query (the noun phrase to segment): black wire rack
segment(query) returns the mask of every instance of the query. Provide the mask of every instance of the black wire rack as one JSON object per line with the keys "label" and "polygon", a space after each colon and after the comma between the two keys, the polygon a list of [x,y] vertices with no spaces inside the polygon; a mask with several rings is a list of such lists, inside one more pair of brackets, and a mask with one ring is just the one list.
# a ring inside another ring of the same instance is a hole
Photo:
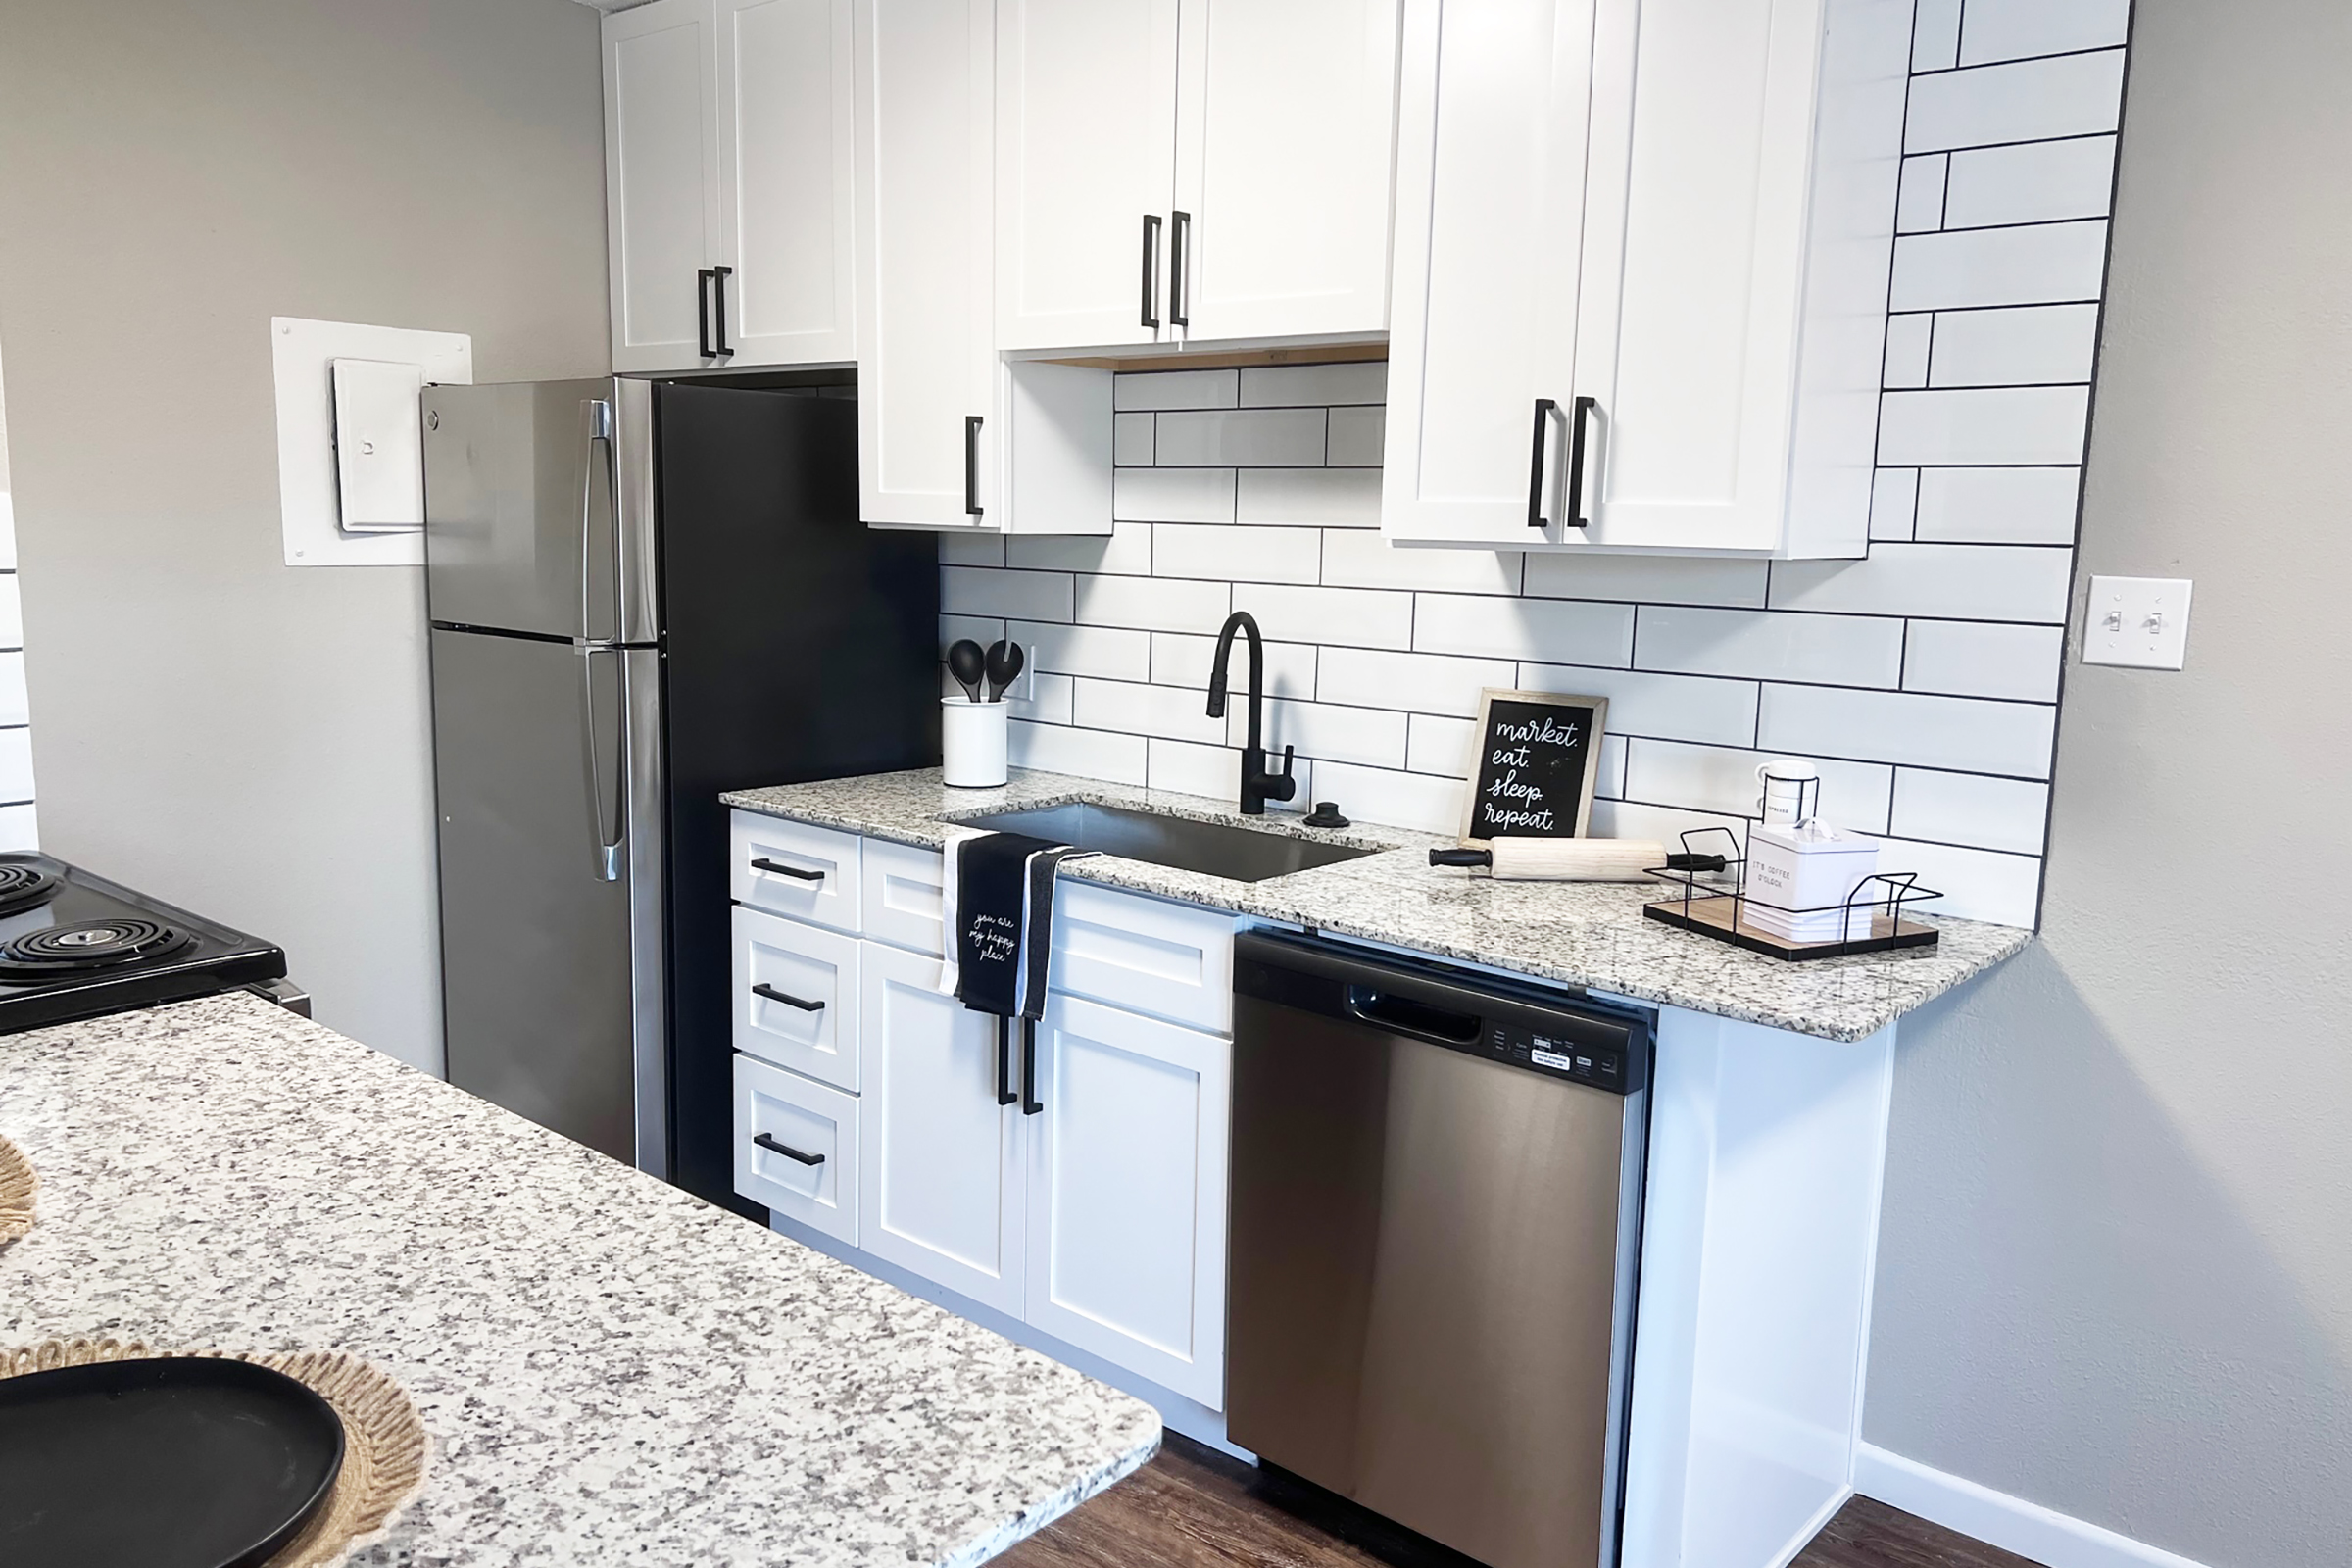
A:
{"label": "black wire rack", "polygon": [[[1721,826],[1685,831],[1680,837],[1684,853],[1703,856],[1718,853],[1712,839],[1718,835],[1729,845],[1723,872],[1705,873],[1653,866],[1648,874],[1681,887],[1680,897],[1645,904],[1645,918],[1788,961],[1802,961],[1935,946],[1940,936],[1936,926],[1906,916],[1906,906],[1940,897],[1938,891],[1921,886],[1915,872],[1881,872],[1861,881],[1842,903],[1794,908],[1749,895],[1746,887],[1747,846],[1740,836]],[[1801,942],[1755,924],[1749,917],[1752,908],[1764,908],[1799,921],[1808,916],[1839,915],[1840,940]]]}

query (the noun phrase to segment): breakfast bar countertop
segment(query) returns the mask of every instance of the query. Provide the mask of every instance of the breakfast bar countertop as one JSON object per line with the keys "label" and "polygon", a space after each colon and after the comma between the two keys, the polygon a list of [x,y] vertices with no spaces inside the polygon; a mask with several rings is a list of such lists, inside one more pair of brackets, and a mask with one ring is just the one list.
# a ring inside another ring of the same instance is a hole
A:
{"label": "breakfast bar countertop", "polygon": [[1359,858],[1249,883],[1104,855],[1065,862],[1062,875],[1225,909],[1268,923],[1313,929],[1633,999],[1834,1040],[1857,1041],[2020,951],[2033,937],[2024,929],[1956,918],[1935,918],[1941,935],[1934,948],[1790,963],[1645,919],[1641,906],[1671,894],[1668,884],[1527,882],[1427,864],[1427,849],[1453,840],[1405,829],[1357,824],[1338,831],[1308,828],[1295,812],[1242,817],[1228,802],[1015,768],[1004,786],[987,790],[945,786],[934,768],[731,792],[721,798],[732,808],[908,845],[940,848],[951,824],[997,812],[1080,802],[1141,809],[1375,850]]}

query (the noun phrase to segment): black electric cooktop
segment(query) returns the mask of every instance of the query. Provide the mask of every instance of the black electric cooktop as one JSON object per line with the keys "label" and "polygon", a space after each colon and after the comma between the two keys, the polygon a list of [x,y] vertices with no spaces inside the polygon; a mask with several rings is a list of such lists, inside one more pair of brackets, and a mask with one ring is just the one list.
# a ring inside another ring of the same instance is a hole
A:
{"label": "black electric cooktop", "polygon": [[0,1034],[101,1015],[282,978],[286,971],[284,954],[274,946],[134,892],[45,855],[0,853]]}

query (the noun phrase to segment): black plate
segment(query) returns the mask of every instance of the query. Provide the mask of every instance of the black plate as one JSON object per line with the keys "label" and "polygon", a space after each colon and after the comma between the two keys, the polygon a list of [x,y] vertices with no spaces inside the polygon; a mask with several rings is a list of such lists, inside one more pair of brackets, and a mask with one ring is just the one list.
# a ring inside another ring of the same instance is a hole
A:
{"label": "black plate", "polygon": [[289,1542],[326,1500],[344,1458],[341,1421],[322,1397],[298,1380],[251,1363],[211,1357],[109,1361],[0,1380],[0,1560],[16,1568],[79,1568],[119,1564],[128,1568],[246,1568],[263,1563]]}

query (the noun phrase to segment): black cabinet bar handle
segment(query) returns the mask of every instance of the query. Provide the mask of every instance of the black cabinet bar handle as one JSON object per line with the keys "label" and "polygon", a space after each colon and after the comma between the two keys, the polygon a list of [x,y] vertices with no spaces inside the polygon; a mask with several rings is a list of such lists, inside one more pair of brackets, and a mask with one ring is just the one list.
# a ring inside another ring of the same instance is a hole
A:
{"label": "black cabinet bar handle", "polygon": [[1546,524],[1542,513],[1544,473],[1544,461],[1547,425],[1557,410],[1556,401],[1546,398],[1535,399],[1534,424],[1528,509],[1528,526],[1543,529]]}
{"label": "black cabinet bar handle", "polygon": [[1010,1017],[999,1016],[997,1030],[997,1102],[1001,1107],[1014,1103],[1020,1099],[1011,1086],[1010,1044]]}
{"label": "black cabinet bar handle", "polygon": [[802,999],[777,990],[762,983],[755,983],[751,989],[755,995],[808,1012],[821,1011],[826,1006],[824,1002]]}
{"label": "black cabinet bar handle", "polygon": [[750,862],[754,869],[768,873],[780,875],[810,882],[822,882],[826,876],[825,872],[792,866],[766,858],[756,858]]}
{"label": "black cabinet bar handle", "polygon": [[824,1164],[826,1156],[820,1153],[808,1153],[781,1143],[766,1133],[755,1134],[753,1141],[757,1147],[812,1167]]}
{"label": "black cabinet bar handle", "polygon": [[715,357],[711,344],[710,323],[710,286],[715,274],[711,269],[699,269],[697,272],[698,306],[698,355],[706,359]]}
{"label": "black cabinet bar handle", "polygon": [[714,303],[714,328],[712,333],[715,357],[731,356],[734,350],[727,341],[726,301],[726,281],[733,270],[725,265],[712,268]]}
{"label": "black cabinet bar handle", "polygon": [[1022,1110],[1025,1115],[1037,1115],[1045,1108],[1042,1100],[1036,1095],[1037,1075],[1036,1020],[1024,1018],[1022,1022],[1023,1038],[1023,1053]]}
{"label": "black cabinet bar handle", "polygon": [[1574,398],[1571,418],[1572,433],[1566,495],[1562,520],[1563,526],[1584,529],[1589,526],[1585,514],[1583,486],[1587,457],[1588,426],[1591,417],[1596,410],[1596,400],[1589,395]]}
{"label": "black cabinet bar handle", "polygon": [[1171,249],[1170,260],[1169,320],[1172,326],[1189,327],[1189,313],[1187,308],[1186,256],[1191,218],[1188,212],[1176,211],[1171,214],[1170,242]]}
{"label": "black cabinet bar handle", "polygon": [[1141,325],[1156,330],[1162,324],[1156,313],[1157,256],[1158,238],[1162,220],[1157,214],[1145,214],[1143,220],[1141,308]]}
{"label": "black cabinet bar handle", "polygon": [[980,515],[984,511],[978,496],[978,460],[979,438],[984,422],[982,416],[967,416],[965,426],[964,479],[965,501],[964,511],[969,514]]}

